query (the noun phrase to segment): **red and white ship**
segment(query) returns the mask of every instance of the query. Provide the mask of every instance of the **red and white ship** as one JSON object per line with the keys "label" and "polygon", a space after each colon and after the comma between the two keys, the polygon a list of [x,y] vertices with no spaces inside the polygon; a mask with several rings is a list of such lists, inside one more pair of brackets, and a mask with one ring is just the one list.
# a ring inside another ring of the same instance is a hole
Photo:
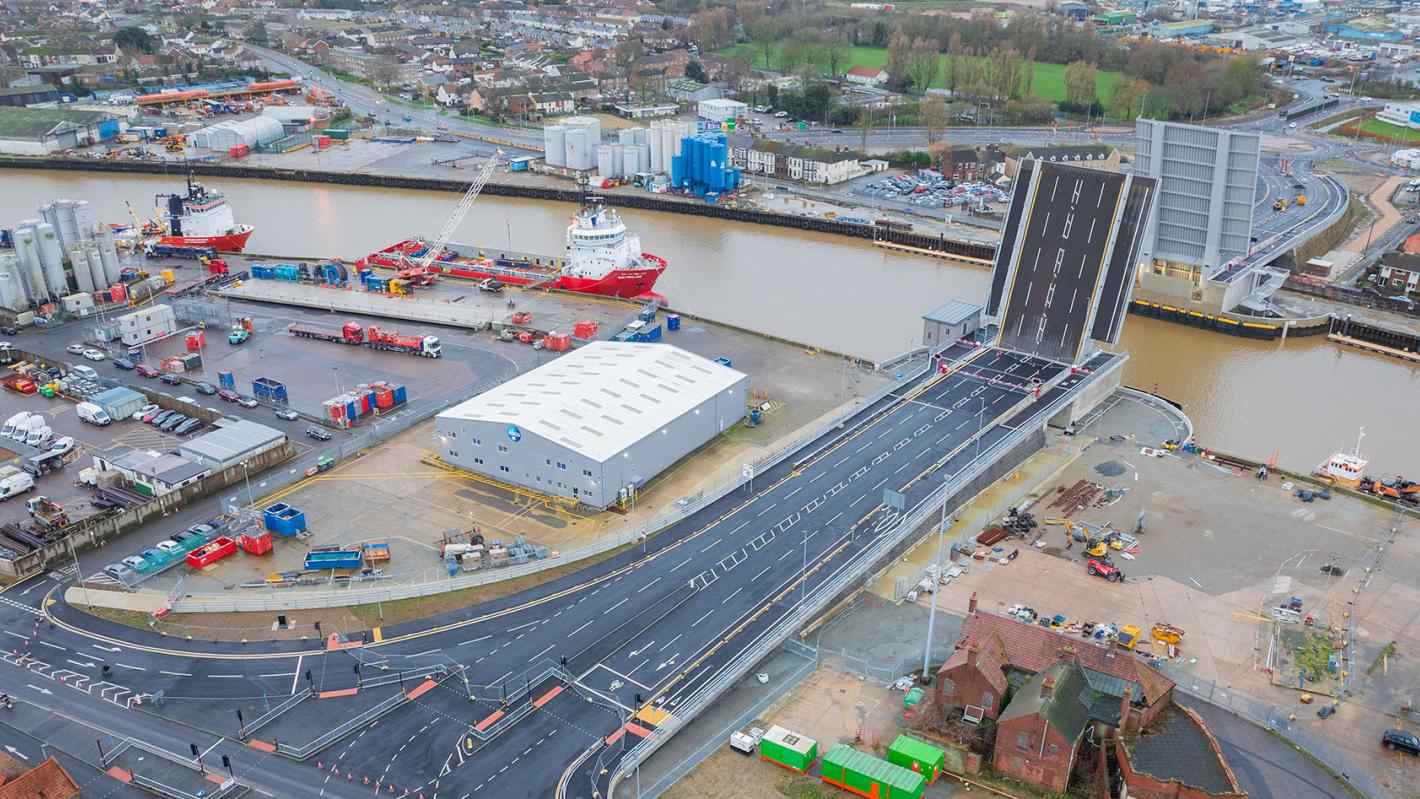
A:
{"label": "red and white ship", "polygon": [[160,245],[194,247],[212,247],[221,252],[241,252],[255,229],[251,224],[236,224],[231,208],[224,195],[192,181],[189,175],[186,194],[158,194],[155,200],[163,220],[163,230],[153,242]]}
{"label": "red and white ship", "polygon": [[[640,251],[640,237],[629,233],[616,211],[605,208],[599,198],[588,198],[577,212],[567,230],[566,254],[564,258],[514,252],[488,247],[451,243],[429,264],[428,271],[434,274],[480,280],[492,278],[510,285],[534,286],[622,298],[663,299],[653,291],[657,279],[666,267],[665,259]],[[429,244],[419,238],[403,241],[372,254],[366,260],[366,264],[401,270],[402,276],[409,276],[412,266],[428,255]]]}

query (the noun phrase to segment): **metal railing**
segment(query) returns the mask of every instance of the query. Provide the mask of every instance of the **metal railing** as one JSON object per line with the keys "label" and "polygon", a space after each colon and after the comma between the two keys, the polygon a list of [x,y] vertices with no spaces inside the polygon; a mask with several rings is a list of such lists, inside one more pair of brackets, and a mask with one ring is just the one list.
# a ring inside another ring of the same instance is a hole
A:
{"label": "metal railing", "polygon": [[1277,733],[1321,763],[1369,799],[1402,799],[1399,792],[1379,786],[1368,776],[1374,764],[1357,762],[1351,754],[1345,752],[1303,725],[1290,719],[1292,711],[1266,701],[1235,692],[1212,681],[1201,679],[1166,660],[1153,662],[1154,667],[1175,682],[1178,690],[1240,716]]}
{"label": "metal railing", "polygon": [[678,706],[678,713],[665,725],[657,728],[621,758],[608,786],[608,795],[614,795],[617,784],[632,774],[635,768],[773,649],[819,615],[837,598],[847,594],[853,585],[870,578],[864,567],[879,563],[921,526],[934,520],[941,506],[1036,431],[1038,427],[1065,407],[1093,383],[1123,364],[1117,362],[1084,378],[1072,391],[1037,409],[1031,423],[1021,425],[989,446],[964,469],[958,472],[920,501],[874,542],[842,565],[834,575],[806,594],[806,598],[751,643],[734,659]]}
{"label": "metal railing", "polygon": [[[382,602],[433,595],[521,577],[572,563],[623,547],[690,517],[746,484],[751,478],[741,475],[706,493],[697,500],[672,509],[658,518],[632,529],[585,546],[565,551],[558,558],[536,561],[439,580],[376,588],[348,588],[323,592],[283,589],[266,596],[209,598],[189,597],[173,603],[174,612],[187,613],[295,610]],[[807,445],[843,426],[855,416],[863,415],[860,423],[871,417],[863,413],[891,394],[911,385],[927,372],[929,364],[925,361],[909,373],[875,392],[821,425],[801,435],[775,452],[751,464],[753,473],[757,474],[775,466]],[[396,420],[399,426],[378,431],[381,438],[390,435],[436,414],[439,409],[432,407]],[[341,446],[339,457],[358,451],[378,440],[374,432]]]}
{"label": "metal railing", "polygon": [[[407,691],[402,691],[384,700],[362,713],[350,718],[313,740],[301,746],[292,745],[286,742],[276,742],[276,753],[297,760],[303,760],[320,751],[351,732],[379,718],[401,705],[411,701]],[[430,669],[429,679],[441,681],[449,676],[450,672],[447,667],[439,665]],[[382,684],[402,680],[403,674],[385,678]]]}

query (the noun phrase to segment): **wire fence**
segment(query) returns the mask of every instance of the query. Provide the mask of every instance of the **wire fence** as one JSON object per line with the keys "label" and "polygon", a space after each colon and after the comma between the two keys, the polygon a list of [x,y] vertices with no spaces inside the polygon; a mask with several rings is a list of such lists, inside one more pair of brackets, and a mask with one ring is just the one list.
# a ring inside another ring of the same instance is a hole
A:
{"label": "wire fence", "polygon": [[1227,710],[1276,732],[1314,758],[1370,799],[1403,799],[1399,793],[1379,786],[1369,777],[1367,764],[1357,762],[1353,754],[1346,752],[1298,722],[1290,720],[1291,710],[1282,708],[1275,704],[1231,690],[1212,681],[1201,679],[1167,661],[1157,661],[1154,667],[1176,682],[1178,690]]}

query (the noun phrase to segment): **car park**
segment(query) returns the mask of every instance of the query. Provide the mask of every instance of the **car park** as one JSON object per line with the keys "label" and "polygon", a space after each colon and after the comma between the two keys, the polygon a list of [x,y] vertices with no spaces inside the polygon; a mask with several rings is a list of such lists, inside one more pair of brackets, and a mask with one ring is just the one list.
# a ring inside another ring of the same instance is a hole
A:
{"label": "car park", "polygon": [[149,420],[149,423],[159,427],[169,419],[176,415],[178,415],[176,411],[169,409],[161,412]]}
{"label": "car park", "polygon": [[217,392],[218,398],[224,401],[231,402],[236,402],[240,397],[239,393],[231,389],[223,389]]}
{"label": "car park", "polygon": [[86,365],[81,364],[70,367],[69,372],[86,380],[93,381],[98,381],[100,376],[93,368]]}
{"label": "car park", "polygon": [[284,409],[286,410],[277,411],[276,416],[284,420],[293,421],[299,418],[298,412],[290,409]]}
{"label": "car park", "polygon": [[164,552],[171,552],[181,549],[180,543],[170,540],[165,540],[157,543],[156,548]]}
{"label": "car park", "polygon": [[332,437],[330,433],[322,428],[313,426],[307,428],[305,432],[308,437],[323,441],[329,441]]}
{"label": "car park", "polygon": [[78,355],[82,355],[87,349],[83,344],[71,344],[65,347],[67,353]]}
{"label": "car park", "polygon": [[183,381],[182,377],[176,374],[170,372],[166,372],[161,374],[159,379],[163,382],[172,385],[180,385]]}
{"label": "car park", "polygon": [[883,178],[866,184],[855,191],[861,195],[913,204],[928,208],[941,208],[961,206],[980,212],[985,209],[985,203],[1005,202],[1009,193],[987,182],[957,182],[934,170],[922,169],[914,175],[906,174]]}
{"label": "car park", "polygon": [[246,408],[256,408],[259,404],[255,398],[250,397],[240,397],[237,401],[238,404]]}
{"label": "car park", "polygon": [[170,431],[187,420],[187,416],[176,412],[174,415],[165,420],[158,426],[160,430],[166,431]]}
{"label": "car park", "polygon": [[196,418],[189,418],[176,426],[172,432],[179,435],[186,435],[196,431],[206,424],[203,420]]}
{"label": "car park", "polygon": [[135,371],[140,377],[149,378],[157,377],[160,373],[156,368],[150,365],[140,363],[135,366]]}
{"label": "car park", "polygon": [[82,355],[85,359],[92,361],[101,361],[106,360],[107,356],[100,350],[90,348],[83,350]]}
{"label": "car park", "polygon": [[121,563],[131,569],[136,569],[146,564],[146,562],[143,557],[135,556],[130,556],[122,559]]}
{"label": "car park", "polygon": [[150,403],[133,413],[131,419],[139,421],[143,421],[145,417],[154,412],[160,410],[160,406]]}
{"label": "car park", "polygon": [[191,539],[202,536],[203,535],[190,529],[176,533],[172,536],[172,540],[181,543],[183,543]]}

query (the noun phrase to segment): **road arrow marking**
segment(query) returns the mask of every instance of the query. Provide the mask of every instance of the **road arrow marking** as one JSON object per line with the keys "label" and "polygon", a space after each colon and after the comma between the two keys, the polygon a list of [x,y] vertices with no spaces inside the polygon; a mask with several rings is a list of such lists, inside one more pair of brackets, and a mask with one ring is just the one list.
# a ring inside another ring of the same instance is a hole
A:
{"label": "road arrow marking", "polygon": [[96,664],[91,662],[84,662],[76,661],[71,659],[67,659],[66,662],[80,667],[91,668],[95,667]]}
{"label": "road arrow marking", "polygon": [[27,684],[27,688],[28,687],[45,695],[52,695],[52,691],[46,688],[42,688],[31,684]]}
{"label": "road arrow marking", "polygon": [[108,647],[97,644],[92,644],[93,647],[102,651],[113,652],[120,652],[123,650],[119,647]]}
{"label": "road arrow marking", "polygon": [[663,662],[656,667],[657,672],[675,664],[678,658],[678,653],[676,653],[667,660]]}
{"label": "road arrow marking", "polygon": [[652,640],[645,645],[640,649],[629,652],[629,657],[633,658],[638,656],[648,649],[656,641]]}

